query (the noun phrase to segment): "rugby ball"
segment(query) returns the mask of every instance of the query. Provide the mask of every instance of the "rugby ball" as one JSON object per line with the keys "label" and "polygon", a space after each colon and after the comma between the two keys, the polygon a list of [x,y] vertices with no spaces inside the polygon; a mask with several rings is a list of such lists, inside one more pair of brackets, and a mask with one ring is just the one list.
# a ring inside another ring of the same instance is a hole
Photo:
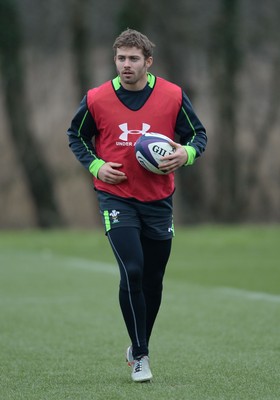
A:
{"label": "rugby ball", "polygon": [[164,174],[167,173],[157,167],[160,162],[160,159],[165,156],[172,154],[176,149],[170,144],[170,139],[166,136],[161,134],[153,133],[145,133],[139,137],[135,144],[135,152],[136,158],[142,167],[153,173],[158,174]]}

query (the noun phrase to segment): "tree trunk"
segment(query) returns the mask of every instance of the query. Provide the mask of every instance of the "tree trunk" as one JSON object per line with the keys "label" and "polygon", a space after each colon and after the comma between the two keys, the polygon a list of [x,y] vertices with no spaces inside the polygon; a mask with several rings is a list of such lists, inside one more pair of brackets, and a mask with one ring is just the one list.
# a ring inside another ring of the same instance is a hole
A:
{"label": "tree trunk", "polygon": [[221,0],[221,13],[213,37],[213,42],[211,54],[211,61],[213,69],[214,83],[214,92],[217,100],[217,125],[215,130],[216,138],[216,166],[215,171],[217,179],[217,186],[215,204],[213,208],[215,218],[221,221],[229,222],[233,222],[237,220],[239,215],[238,192],[238,173],[237,169],[238,157],[236,140],[237,132],[237,120],[236,116],[238,105],[238,97],[236,81],[241,63],[241,56],[238,45],[238,18],[239,4],[238,0]]}
{"label": "tree trunk", "polygon": [[57,206],[54,192],[52,176],[41,154],[41,150],[36,141],[30,125],[28,108],[24,83],[24,70],[21,58],[21,49],[22,47],[20,26],[16,6],[12,0],[1,0],[0,7],[0,52],[1,56],[0,65],[1,71],[3,78],[3,86],[6,108],[10,130],[18,162],[16,163],[15,168],[21,168],[24,172],[30,193],[33,200],[38,226],[43,227],[52,227],[62,224],[62,219]]}
{"label": "tree trunk", "polygon": [[89,0],[74,0],[72,9],[71,18],[72,44],[72,54],[73,52],[75,70],[77,83],[78,84],[79,98],[80,99],[84,97],[90,87],[90,70],[93,71],[90,67],[90,35],[89,30],[87,26],[87,19]]}

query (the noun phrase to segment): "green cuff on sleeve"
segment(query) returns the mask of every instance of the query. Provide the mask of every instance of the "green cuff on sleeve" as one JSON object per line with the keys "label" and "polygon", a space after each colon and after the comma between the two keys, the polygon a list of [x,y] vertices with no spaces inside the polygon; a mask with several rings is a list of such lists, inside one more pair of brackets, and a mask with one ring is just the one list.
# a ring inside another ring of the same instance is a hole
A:
{"label": "green cuff on sleeve", "polygon": [[105,163],[106,162],[101,159],[96,159],[90,164],[89,169],[90,173],[96,178],[98,178],[98,173],[101,166],[105,164]]}
{"label": "green cuff on sleeve", "polygon": [[183,146],[186,151],[188,155],[188,157],[187,162],[183,165],[186,166],[193,165],[195,161],[196,155],[196,151],[194,147],[187,145],[185,146]]}

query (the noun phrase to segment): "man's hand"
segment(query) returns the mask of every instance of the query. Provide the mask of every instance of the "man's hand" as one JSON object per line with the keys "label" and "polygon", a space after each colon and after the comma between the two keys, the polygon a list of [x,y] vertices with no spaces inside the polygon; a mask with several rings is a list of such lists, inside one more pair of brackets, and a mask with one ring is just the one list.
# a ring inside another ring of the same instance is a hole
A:
{"label": "man's hand", "polygon": [[119,171],[118,168],[122,167],[122,164],[118,163],[111,162],[107,162],[101,166],[98,172],[98,179],[102,180],[104,182],[111,184],[118,184],[126,180],[127,178],[124,172]]}
{"label": "man's hand", "polygon": [[170,140],[170,144],[176,149],[175,152],[170,155],[162,157],[159,165],[159,169],[165,171],[163,172],[169,173],[173,172],[182,166],[187,162],[188,156],[187,152],[183,146],[177,143]]}

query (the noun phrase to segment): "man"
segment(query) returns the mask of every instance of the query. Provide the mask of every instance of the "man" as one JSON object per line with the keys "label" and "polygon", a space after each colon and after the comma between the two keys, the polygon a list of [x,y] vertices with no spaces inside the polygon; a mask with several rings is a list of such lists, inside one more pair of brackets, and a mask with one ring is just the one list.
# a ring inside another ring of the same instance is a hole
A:
{"label": "man", "polygon": [[[152,377],[149,361],[149,341],[154,323],[161,303],[162,283],[166,265],[170,254],[172,238],[174,234],[172,215],[172,197],[174,190],[174,171],[183,166],[192,165],[205,149],[207,139],[204,127],[195,114],[186,94],[177,86],[148,72],[153,62],[153,51],[154,45],[144,34],[128,28],[115,41],[113,46],[117,77],[89,91],[82,101],[68,131],[69,143],[72,151],[85,168],[92,174],[106,233],[119,266],[120,274],[119,303],[131,342],[126,355],[128,363],[132,368],[132,381],[139,382],[149,381]],[[173,154],[162,158],[159,168],[166,172],[162,175],[156,175],[144,169],[135,158],[134,147],[136,140],[147,131],[167,135],[176,150]],[[174,142],[175,131],[179,135],[181,144]]]}

